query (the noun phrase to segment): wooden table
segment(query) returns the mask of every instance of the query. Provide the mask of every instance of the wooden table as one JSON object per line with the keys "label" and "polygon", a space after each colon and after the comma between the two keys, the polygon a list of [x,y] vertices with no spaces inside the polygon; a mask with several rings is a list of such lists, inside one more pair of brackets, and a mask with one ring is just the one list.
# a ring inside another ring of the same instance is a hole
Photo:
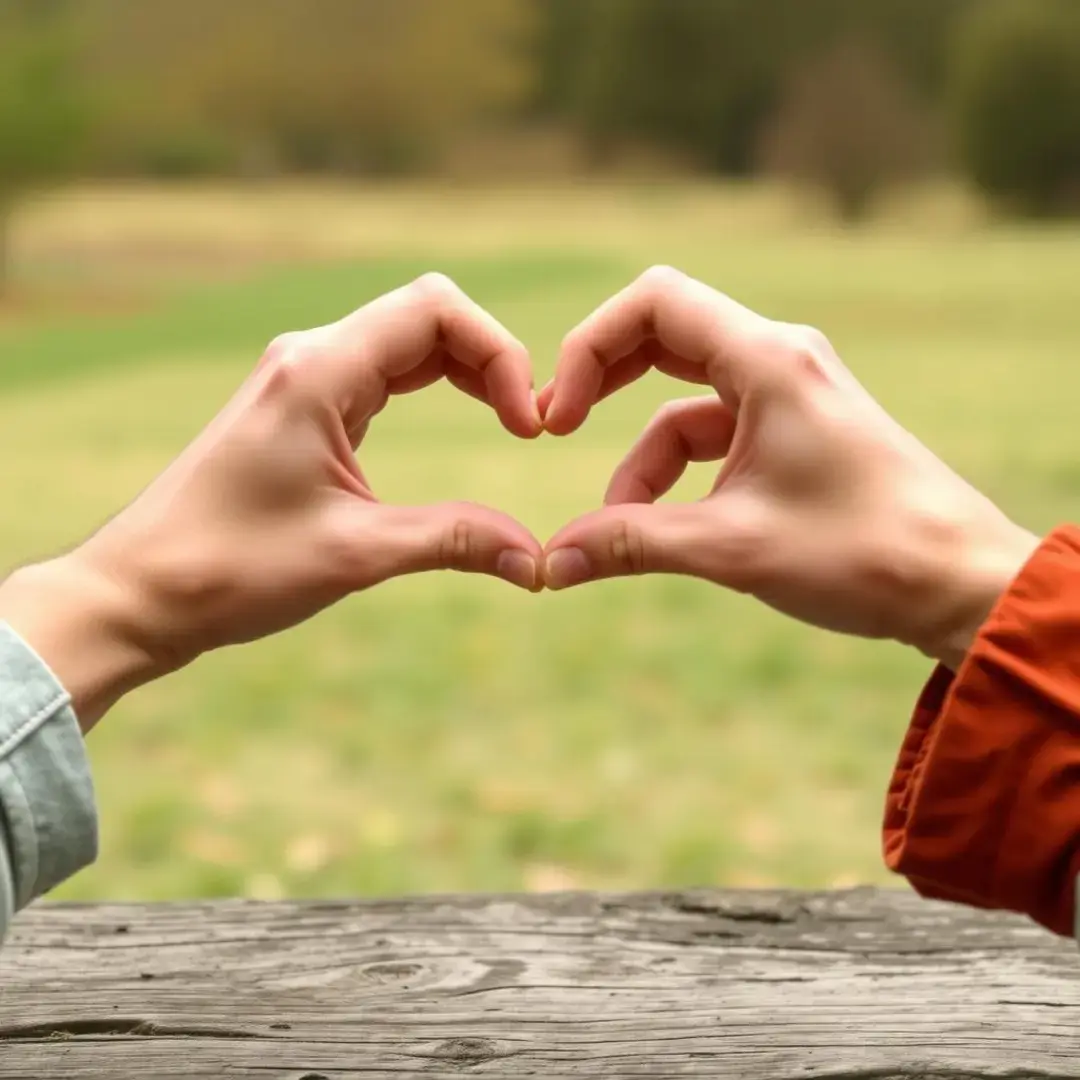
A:
{"label": "wooden table", "polygon": [[168,906],[38,906],[23,915],[0,958],[0,1077],[24,1080],[231,1080],[515,1077],[707,1077],[764,1080],[856,1080],[1080,1077],[1080,958],[1075,947],[1021,920],[926,903],[910,894],[859,890],[845,893],[717,893],[440,898],[340,903],[223,903]]}

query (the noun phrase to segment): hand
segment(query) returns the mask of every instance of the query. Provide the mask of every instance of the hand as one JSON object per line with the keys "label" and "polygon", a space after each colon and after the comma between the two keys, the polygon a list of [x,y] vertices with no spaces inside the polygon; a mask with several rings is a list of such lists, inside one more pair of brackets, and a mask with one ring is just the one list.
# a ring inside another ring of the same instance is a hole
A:
{"label": "hand", "polygon": [[[659,267],[609,302],[566,339],[554,379],[539,396],[547,430],[562,436],[579,429],[595,403],[655,368],[684,380],[711,386],[715,394],[665,405],[617,470],[606,493],[605,508],[568,524],[546,545],[547,587],[557,589],[604,578],[655,572],[693,575],[757,597],[785,614],[833,631],[902,641],[957,667],[995,603],[1038,545],[1038,539],[1014,524],[889,417],[852,376],[824,337],[814,330],[770,321],[676,271]],[[689,462],[724,461],[710,495],[691,505],[653,504],[679,480]]]}
{"label": "hand", "polygon": [[187,664],[208,649],[256,639],[300,622],[339,599],[398,575],[444,569],[496,575],[526,589],[538,588],[541,546],[525,528],[501,512],[465,503],[406,508],[378,502],[354,456],[371,420],[393,395],[417,391],[443,377],[493,408],[508,432],[530,439],[541,431],[526,350],[446,279],[434,274],[372,303],[335,324],[278,338],[228,406],[176,462],[129,507],[74,552],[53,562],[20,570],[0,588],[0,615],[37,648],[72,693],[80,720],[88,728],[127,688]]}

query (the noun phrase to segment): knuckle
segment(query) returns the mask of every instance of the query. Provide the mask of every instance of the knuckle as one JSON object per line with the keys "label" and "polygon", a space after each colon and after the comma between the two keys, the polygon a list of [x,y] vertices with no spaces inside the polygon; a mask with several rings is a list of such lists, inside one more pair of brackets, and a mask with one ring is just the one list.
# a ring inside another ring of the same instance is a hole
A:
{"label": "knuckle", "polygon": [[441,563],[449,568],[464,568],[470,566],[475,550],[475,541],[473,530],[467,521],[459,519],[452,522],[443,531],[439,555]]}
{"label": "knuckle", "polygon": [[458,286],[445,274],[434,270],[423,274],[414,281],[410,288],[416,299],[422,304],[437,306],[457,297],[459,293]]}
{"label": "knuckle", "polygon": [[831,343],[823,332],[815,327],[806,325],[799,325],[794,328],[794,333],[803,348],[827,357],[832,351]]}
{"label": "knuckle", "polygon": [[665,293],[682,287],[686,280],[686,275],[672,266],[664,264],[657,264],[646,270],[639,279],[639,284],[648,292]]}
{"label": "knuckle", "polygon": [[828,380],[832,354],[832,347],[826,336],[820,331],[811,326],[785,326],[783,335],[785,355],[788,360],[799,372],[820,381]]}
{"label": "knuckle", "polygon": [[759,372],[760,381],[773,393],[782,396],[801,398],[809,386],[834,383],[837,361],[827,338],[819,331],[811,327],[775,322],[764,328],[760,340],[760,355],[762,362]]}
{"label": "knuckle", "polygon": [[629,521],[621,521],[616,523],[610,538],[610,556],[613,564],[619,572],[629,575],[638,575],[646,573],[648,566],[647,548],[642,532]]}
{"label": "knuckle", "polygon": [[282,332],[274,337],[269,343],[264,351],[264,359],[271,360],[276,358],[283,353],[288,352],[295,336],[295,332]]}
{"label": "knuckle", "polygon": [[561,342],[561,349],[562,353],[572,353],[576,352],[586,345],[586,335],[582,327],[577,327],[566,333]]}
{"label": "knuckle", "polygon": [[305,335],[299,331],[289,331],[277,335],[267,347],[264,353],[264,362],[276,365],[294,363],[297,357],[305,352]]}
{"label": "knuckle", "polygon": [[313,391],[313,378],[319,356],[319,348],[307,332],[288,332],[276,337],[264,354],[265,379],[262,385],[263,396],[271,400],[289,400],[305,398]]}
{"label": "knuckle", "polygon": [[687,404],[687,399],[678,399],[668,401],[661,405],[654,416],[652,423],[653,429],[666,428],[675,426],[680,422]]}

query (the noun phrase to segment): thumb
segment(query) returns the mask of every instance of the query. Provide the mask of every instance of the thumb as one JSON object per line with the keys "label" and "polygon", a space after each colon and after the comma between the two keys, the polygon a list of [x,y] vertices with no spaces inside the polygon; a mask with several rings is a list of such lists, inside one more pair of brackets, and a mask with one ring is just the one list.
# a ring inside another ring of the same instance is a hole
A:
{"label": "thumb", "polygon": [[449,502],[421,507],[402,507],[379,504],[369,508],[365,547],[371,584],[399,576],[437,570],[451,570],[496,576],[530,592],[540,589],[542,551],[538,542],[527,529],[508,515],[487,507],[467,502]]}
{"label": "thumb", "polygon": [[557,591],[595,580],[645,574],[679,574],[703,578],[729,587],[742,588],[754,553],[749,532],[721,506],[711,500],[689,504],[630,504],[607,507],[575,520],[558,533],[545,548],[544,578],[547,588]]}

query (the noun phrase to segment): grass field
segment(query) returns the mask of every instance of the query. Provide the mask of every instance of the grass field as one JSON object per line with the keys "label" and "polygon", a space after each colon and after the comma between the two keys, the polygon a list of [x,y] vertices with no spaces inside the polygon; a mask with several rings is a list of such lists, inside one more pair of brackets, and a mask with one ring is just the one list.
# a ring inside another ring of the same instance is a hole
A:
{"label": "grass field", "polygon": [[[419,891],[748,884],[822,885],[883,880],[878,832],[885,784],[927,662],[896,647],[846,640],[801,628],[747,601],[691,581],[656,578],[532,598],[490,581],[448,575],[387,585],[273,641],[215,656],[126,700],[90,740],[103,819],[101,862],[62,890],[65,897],[301,896]],[[0,561],[7,566],[68,544],[133,495],[213,414],[276,332],[328,320],[429,267],[447,270],[526,341],[544,378],[565,330],[651,262],[673,262],[772,315],[822,326],[869,388],[934,448],[1036,530],[1073,516],[1080,490],[1076,402],[1080,388],[1080,232],[997,230],[945,206],[893,218],[860,234],[840,234],[773,196],[689,188],[542,192],[284,190],[88,191],[34,208],[21,222],[15,250],[34,294],[61,298],[0,311],[0,437],[5,497],[0,507]],[[603,407],[573,440],[509,443],[491,416],[442,387],[397,404],[378,421],[364,455],[368,473],[385,499],[475,498],[506,508],[543,536],[600,500],[608,473],[658,403],[685,390],[654,377]],[[679,493],[688,498],[708,483],[696,472]]]}

